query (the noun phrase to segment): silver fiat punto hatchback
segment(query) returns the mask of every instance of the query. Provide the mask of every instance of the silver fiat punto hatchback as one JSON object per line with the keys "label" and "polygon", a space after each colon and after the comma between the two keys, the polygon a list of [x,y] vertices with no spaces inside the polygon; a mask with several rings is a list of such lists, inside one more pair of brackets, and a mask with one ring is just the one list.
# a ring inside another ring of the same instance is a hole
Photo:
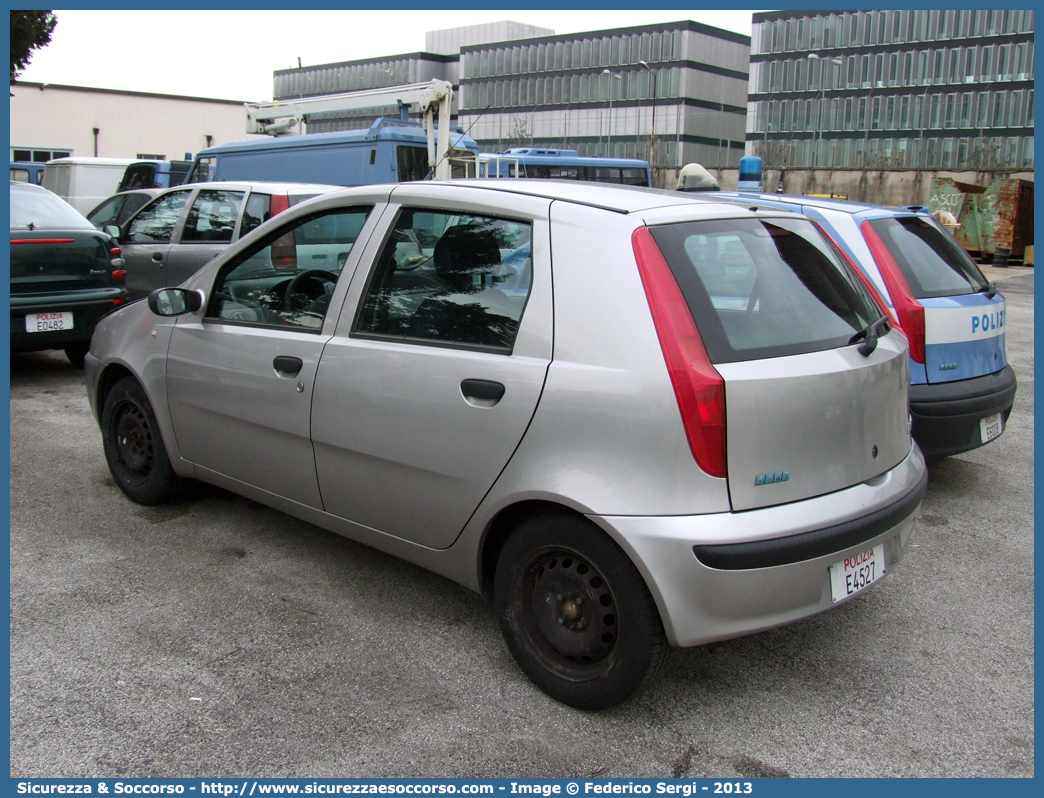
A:
{"label": "silver fiat punto hatchback", "polygon": [[579,708],[608,708],[652,683],[672,646],[691,646],[771,628],[829,609],[877,582],[901,560],[926,484],[925,462],[910,436],[907,344],[858,276],[808,219],[791,213],[718,202],[713,197],[575,182],[492,180],[362,187],[329,193],[282,212],[221,254],[178,288],[166,288],[105,318],[97,328],[85,366],[88,391],[113,477],[130,499],[148,505],[171,499],[185,479],[204,480],[443,574],[493,600],[508,648],[527,675],[550,696]]}

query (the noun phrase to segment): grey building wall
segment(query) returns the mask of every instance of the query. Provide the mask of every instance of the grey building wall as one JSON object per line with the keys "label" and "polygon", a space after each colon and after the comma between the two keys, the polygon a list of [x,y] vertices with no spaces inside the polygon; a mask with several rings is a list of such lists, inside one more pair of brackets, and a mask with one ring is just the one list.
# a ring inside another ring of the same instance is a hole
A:
{"label": "grey building wall", "polygon": [[425,51],[433,53],[458,55],[462,46],[551,35],[556,32],[552,29],[510,21],[501,21],[425,32]]}
{"label": "grey building wall", "polygon": [[540,146],[576,149],[583,155],[644,158],[653,162],[654,169],[665,173],[693,160],[712,166],[737,164],[743,152],[750,41],[748,37],[689,21],[668,24],[597,31],[463,47],[461,51],[461,92],[459,122],[485,151],[500,151],[512,146]]}
{"label": "grey building wall", "polygon": [[818,166],[829,169],[1033,169],[1033,10],[930,10],[840,11],[793,11],[757,13],[753,20],[747,123],[747,152],[764,157],[768,168]]}

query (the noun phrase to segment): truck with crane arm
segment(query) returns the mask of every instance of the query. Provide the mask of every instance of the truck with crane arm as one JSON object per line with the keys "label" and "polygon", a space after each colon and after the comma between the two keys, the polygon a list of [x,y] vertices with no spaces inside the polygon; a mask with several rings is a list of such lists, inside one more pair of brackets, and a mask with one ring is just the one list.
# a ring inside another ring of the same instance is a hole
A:
{"label": "truck with crane arm", "polygon": [[[187,182],[262,180],[309,182],[351,186],[425,179],[477,176],[478,145],[459,128],[450,128],[450,110],[453,94],[450,82],[436,78],[428,82],[362,91],[260,103],[245,103],[247,134],[269,134],[272,138],[232,142],[207,148],[198,153]],[[400,119],[378,118],[369,129],[289,136],[294,129],[318,115],[391,106],[399,105]],[[420,105],[422,121],[408,120],[407,111],[412,104]]]}

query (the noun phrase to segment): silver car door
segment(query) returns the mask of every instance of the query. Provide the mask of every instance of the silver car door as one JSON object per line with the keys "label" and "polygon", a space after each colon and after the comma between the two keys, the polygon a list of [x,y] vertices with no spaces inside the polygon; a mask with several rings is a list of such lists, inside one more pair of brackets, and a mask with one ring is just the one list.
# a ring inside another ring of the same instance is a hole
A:
{"label": "silver car door", "polygon": [[141,299],[154,289],[168,285],[165,268],[165,261],[170,248],[173,235],[182,217],[192,190],[186,189],[160,195],[131,219],[120,241],[123,254],[126,283],[131,299]]}
{"label": "silver car door", "polygon": [[[322,508],[316,479],[309,424],[314,377],[324,343],[333,331],[336,315],[358,258],[349,257],[344,264],[344,280],[337,282],[296,267],[292,252],[317,240],[336,240],[350,252],[355,241],[368,236],[373,224],[365,222],[372,206],[338,207],[292,220],[230,260],[218,270],[202,317],[182,317],[172,333],[167,360],[167,392],[171,421],[182,456],[203,468],[311,507]],[[278,246],[281,256],[274,260],[271,251]]]}
{"label": "silver car door", "polygon": [[395,223],[365,257],[373,267],[356,271],[335,335],[327,345],[318,370],[312,414],[312,433],[320,488],[327,513],[436,549],[450,546],[513,454],[535,411],[551,358],[552,320],[548,199],[515,195],[491,198],[489,192],[457,188],[454,203],[426,199],[431,189],[413,185],[395,188],[388,213]]}
{"label": "silver car door", "polygon": [[169,285],[178,285],[227,248],[233,242],[245,195],[244,190],[211,189],[199,189],[182,223],[177,230],[166,258],[166,277]]}

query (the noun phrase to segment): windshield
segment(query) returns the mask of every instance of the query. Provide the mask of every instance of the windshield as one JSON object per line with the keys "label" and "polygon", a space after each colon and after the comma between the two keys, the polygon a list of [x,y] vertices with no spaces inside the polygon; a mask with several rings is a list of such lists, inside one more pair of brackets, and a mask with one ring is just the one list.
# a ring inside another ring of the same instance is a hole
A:
{"label": "windshield", "polygon": [[215,180],[216,175],[217,157],[213,156],[211,157],[202,157],[198,158],[190,173],[185,181],[186,184],[205,182],[211,182]]}
{"label": "windshield", "polygon": [[919,215],[874,220],[869,223],[881,238],[917,299],[972,294],[987,290],[988,282],[977,266],[954,239],[936,226],[931,220]]}
{"label": "windshield", "polygon": [[712,363],[727,363],[819,351],[846,346],[855,335],[883,315],[857,276],[836,255],[812,224],[804,220],[764,218],[724,220],[663,225],[649,228],[681,288]]}
{"label": "windshield", "polygon": [[10,213],[11,229],[94,229],[93,225],[66,202],[50,192],[37,189],[21,189],[13,186],[10,193]]}

